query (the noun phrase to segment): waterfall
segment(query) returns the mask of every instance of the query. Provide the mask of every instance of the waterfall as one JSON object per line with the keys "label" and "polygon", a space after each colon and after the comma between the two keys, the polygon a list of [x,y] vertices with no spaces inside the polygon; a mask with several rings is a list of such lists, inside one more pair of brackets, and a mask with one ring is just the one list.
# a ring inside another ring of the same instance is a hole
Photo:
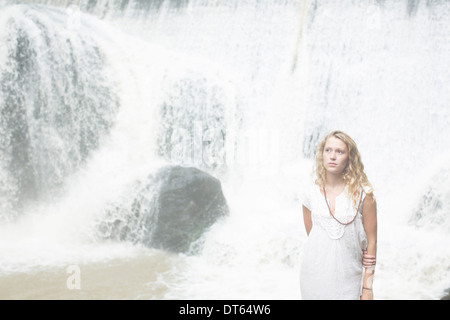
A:
{"label": "waterfall", "polygon": [[[449,53],[450,5],[445,1],[340,1],[248,0],[240,1],[118,0],[76,1],[38,0],[29,2],[9,1],[0,5],[0,218],[1,224],[0,273],[28,270],[37,265],[67,265],[68,261],[93,261],[141,254],[139,245],[104,241],[99,231],[112,228],[113,220],[132,221],[130,208],[144,178],[168,164],[198,167],[221,180],[231,215],[204,235],[202,254],[183,259],[183,270],[172,265],[152,284],[168,286],[162,298],[299,298],[298,271],[304,237],[299,194],[303,183],[310,178],[315,144],[329,131],[340,128],[355,138],[378,201],[379,239],[376,296],[383,298],[438,298],[449,285],[450,252],[441,244],[448,242],[450,200],[446,140],[450,133]],[[40,248],[35,250],[34,239],[39,239]]]}
{"label": "waterfall", "polygon": [[2,169],[2,204],[6,207],[0,216],[4,217],[18,210],[29,201],[55,196],[67,177],[76,172],[86,160],[90,152],[98,147],[102,138],[113,124],[118,107],[118,99],[114,91],[115,86],[110,76],[101,51],[88,33],[84,31],[79,33],[69,27],[64,32],[60,32],[68,18],[68,13],[58,10],[19,6],[8,8],[1,13],[7,17],[2,27],[3,37],[1,80],[1,102],[0,107],[2,115],[0,126],[2,137],[0,162]]}

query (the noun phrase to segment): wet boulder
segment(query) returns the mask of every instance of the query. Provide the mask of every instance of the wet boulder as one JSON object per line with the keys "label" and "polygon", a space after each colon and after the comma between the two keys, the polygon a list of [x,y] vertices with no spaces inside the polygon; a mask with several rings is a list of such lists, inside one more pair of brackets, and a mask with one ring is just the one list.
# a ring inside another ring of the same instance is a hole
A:
{"label": "wet boulder", "polygon": [[228,207],[222,189],[220,181],[211,175],[194,167],[167,166],[148,176],[135,191],[135,196],[133,200],[121,205],[113,205],[100,227],[101,233],[109,238],[131,241],[145,244],[146,246],[174,252],[192,253],[192,245],[203,236],[206,231],[220,219],[228,215]]}
{"label": "wet boulder", "polygon": [[220,181],[207,173],[192,167],[188,168],[179,166],[165,168],[158,173],[162,179],[160,184],[154,219],[155,226],[148,240],[148,244],[154,247],[180,252],[188,250],[192,242],[200,238],[208,228],[214,224],[217,220],[228,213],[227,203],[223,194]]}

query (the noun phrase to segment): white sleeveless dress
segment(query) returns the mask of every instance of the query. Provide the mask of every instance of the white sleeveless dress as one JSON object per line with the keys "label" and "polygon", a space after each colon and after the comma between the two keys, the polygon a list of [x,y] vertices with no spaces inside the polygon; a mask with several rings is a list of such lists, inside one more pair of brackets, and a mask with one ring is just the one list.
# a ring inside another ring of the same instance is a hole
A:
{"label": "white sleeveless dress", "polygon": [[[304,247],[300,275],[301,299],[310,300],[335,300],[360,299],[362,284],[363,269],[362,264],[362,252],[367,246],[367,240],[362,221],[362,203],[354,221],[348,225],[344,226],[331,217],[325,198],[317,185],[313,185],[304,193],[303,205],[311,211],[312,227]],[[356,211],[346,189],[335,200],[335,218],[344,223],[349,222],[355,217]],[[362,202],[366,194],[363,191]]]}

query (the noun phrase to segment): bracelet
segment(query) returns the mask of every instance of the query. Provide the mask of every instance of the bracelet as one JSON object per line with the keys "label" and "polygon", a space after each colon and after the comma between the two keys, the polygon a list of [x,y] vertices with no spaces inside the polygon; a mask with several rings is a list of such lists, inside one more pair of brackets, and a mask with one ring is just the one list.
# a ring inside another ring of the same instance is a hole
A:
{"label": "bracelet", "polygon": [[364,289],[372,291],[374,289],[370,288],[363,287],[362,289]]}

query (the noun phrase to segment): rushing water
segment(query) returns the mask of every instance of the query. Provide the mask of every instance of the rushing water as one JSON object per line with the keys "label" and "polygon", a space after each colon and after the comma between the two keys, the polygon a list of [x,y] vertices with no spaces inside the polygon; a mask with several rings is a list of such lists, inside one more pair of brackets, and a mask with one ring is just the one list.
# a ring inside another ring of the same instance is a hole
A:
{"label": "rushing water", "polygon": [[[445,146],[450,133],[450,58],[449,23],[450,5],[449,1],[295,1],[291,0],[199,1],[113,1],[10,1],[0,4],[0,298],[34,298],[229,299],[298,299],[301,252],[306,235],[302,224],[300,192],[312,169],[313,147],[326,132],[338,128],[350,134],[358,143],[368,175],[375,188],[378,202],[379,230],[377,275],[375,281],[375,297],[382,299],[437,299],[450,285],[450,188],[449,152]],[[134,184],[168,163],[195,166],[220,178],[231,214],[203,236],[202,249],[197,255],[175,254],[133,243],[105,239],[99,227],[110,219],[109,207],[132,200]]]}

